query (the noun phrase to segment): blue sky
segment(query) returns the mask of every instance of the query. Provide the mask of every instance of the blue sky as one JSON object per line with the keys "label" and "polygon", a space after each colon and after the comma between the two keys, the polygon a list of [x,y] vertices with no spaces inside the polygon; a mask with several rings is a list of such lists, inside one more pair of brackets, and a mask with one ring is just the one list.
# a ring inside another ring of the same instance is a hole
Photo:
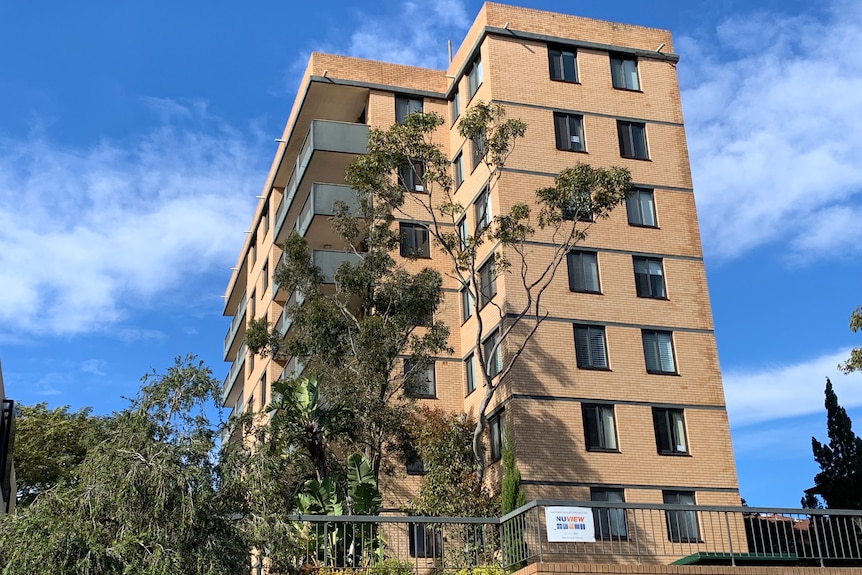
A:
{"label": "blue sky", "polygon": [[[267,172],[309,53],[316,50],[436,67],[445,65],[447,39],[457,44],[482,4],[476,0],[280,2],[111,2],[100,0],[73,4],[52,0],[24,3],[0,0],[0,352],[8,394],[22,402],[94,407],[96,413],[120,409],[145,372],[167,366],[175,355],[196,352],[221,378],[228,370],[220,355],[228,320],[221,316],[224,289]],[[795,1],[689,0],[606,1],[522,0],[524,6],[672,30],[680,60],[678,68],[717,336],[743,497],[756,506],[795,506],[817,470],[810,452],[810,436],[826,439],[822,389],[827,375],[862,432],[862,375],[840,376],[835,367],[862,338],[847,331],[848,313],[862,302],[862,175],[856,155],[862,147],[862,116],[857,112],[862,76],[857,34],[862,27],[862,0]]]}

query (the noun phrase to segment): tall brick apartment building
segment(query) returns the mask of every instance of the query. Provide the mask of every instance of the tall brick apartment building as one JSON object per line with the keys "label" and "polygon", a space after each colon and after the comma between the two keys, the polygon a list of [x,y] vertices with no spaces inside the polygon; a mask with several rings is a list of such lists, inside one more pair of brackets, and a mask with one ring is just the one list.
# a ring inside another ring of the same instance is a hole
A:
{"label": "tall brick apartment building", "polygon": [[[529,126],[489,197],[492,214],[550,184],[560,171],[579,162],[605,167],[622,166],[630,170],[637,190],[627,203],[591,226],[589,238],[570,255],[545,297],[550,315],[492,405],[489,439],[493,456],[503,422],[513,437],[527,498],[723,505],[740,504],[699,235],[671,36],[668,32],[486,2],[446,70],[433,70],[317,53],[311,56],[227,291],[224,314],[233,317],[224,345],[225,359],[232,363],[224,388],[225,405],[258,409],[269,399],[271,382],[303,369],[297,358],[284,363],[251,355],[242,343],[248,319],[264,317],[285,334],[291,325],[283,309],[297,297],[273,286],[272,275],[281,257],[280,243],[294,228],[307,239],[315,262],[329,278],[340,262],[353,255],[342,250],[328,220],[335,200],[355,203],[355,196],[344,184],[344,167],[365,150],[369,127],[387,128],[408,111],[436,112],[448,118],[437,137],[453,165],[457,196],[473,226],[487,173],[471,167],[471,145],[457,134],[458,115],[477,100],[505,104],[509,116],[523,119]],[[474,412],[481,396],[471,381],[475,319],[464,316],[457,285],[447,285],[439,315],[451,327],[452,356],[435,358],[427,403],[458,412]],[[498,302],[518,297],[518,281],[504,275],[496,278]],[[449,266],[433,249],[425,265]],[[493,463],[488,474],[493,482],[499,477],[499,463]],[[534,256],[549,248],[538,242]],[[489,336],[498,327],[485,322]]]}

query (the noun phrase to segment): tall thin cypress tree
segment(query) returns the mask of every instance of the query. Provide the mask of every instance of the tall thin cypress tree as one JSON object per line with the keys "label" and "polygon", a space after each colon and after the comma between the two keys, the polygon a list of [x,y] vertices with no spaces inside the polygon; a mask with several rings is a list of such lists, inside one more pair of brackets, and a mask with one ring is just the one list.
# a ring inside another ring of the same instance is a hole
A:
{"label": "tall thin cypress tree", "polygon": [[862,509],[862,440],[852,431],[852,423],[844,408],[839,405],[837,396],[833,390],[831,382],[827,377],[825,392],[825,405],[827,413],[827,430],[829,438],[828,445],[819,443],[816,438],[812,437],[812,448],[815,459],[822,469],[814,478],[815,486],[805,492],[810,496],[803,500],[803,504],[813,502],[812,495],[818,495],[825,501],[827,508]]}

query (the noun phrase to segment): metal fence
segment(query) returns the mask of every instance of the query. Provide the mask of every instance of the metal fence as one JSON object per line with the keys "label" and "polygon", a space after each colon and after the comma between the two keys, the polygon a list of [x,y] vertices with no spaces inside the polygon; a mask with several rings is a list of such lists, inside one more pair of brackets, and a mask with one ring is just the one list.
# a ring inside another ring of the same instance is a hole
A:
{"label": "metal fence", "polygon": [[[293,516],[302,526],[306,546],[304,560],[307,565],[357,569],[365,567],[385,557],[410,562],[415,572],[450,571],[482,565],[495,565],[509,570],[537,562],[671,564],[862,566],[862,511],[758,508],[604,502],[542,501],[532,502],[501,518],[451,518],[400,516]],[[594,526],[587,541],[563,542],[549,541],[546,512],[549,507],[583,508]]]}

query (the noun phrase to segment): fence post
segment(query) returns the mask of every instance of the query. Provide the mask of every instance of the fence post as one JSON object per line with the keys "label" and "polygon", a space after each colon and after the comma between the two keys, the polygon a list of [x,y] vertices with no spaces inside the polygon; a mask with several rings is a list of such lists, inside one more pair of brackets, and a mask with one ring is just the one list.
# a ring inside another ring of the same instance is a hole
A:
{"label": "fence post", "polygon": [[816,515],[809,515],[810,521],[814,528],[815,537],[817,548],[817,553],[820,565],[821,568],[825,567],[823,556],[821,549],[821,545],[820,541],[819,532],[817,526]]}
{"label": "fence post", "polygon": [[731,559],[731,565],[736,567],[735,558],[733,547],[733,540],[729,523],[729,513],[725,510],[724,514],[729,544],[729,548]]}
{"label": "fence post", "polygon": [[[537,518],[536,517],[537,537],[537,541],[539,549],[539,563],[543,563],[543,547],[541,535],[541,520],[539,516],[539,506],[535,507]],[[545,506],[542,506],[543,511]]]}

